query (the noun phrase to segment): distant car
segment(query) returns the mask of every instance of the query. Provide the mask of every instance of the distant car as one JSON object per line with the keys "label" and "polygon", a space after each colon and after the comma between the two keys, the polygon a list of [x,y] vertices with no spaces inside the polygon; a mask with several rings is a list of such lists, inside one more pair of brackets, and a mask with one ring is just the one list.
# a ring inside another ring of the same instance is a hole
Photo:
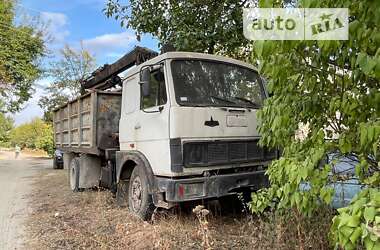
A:
{"label": "distant car", "polygon": [[[338,153],[328,153],[326,159],[320,164],[322,165],[326,163],[333,163],[332,168],[330,175],[330,184],[327,185],[333,188],[334,192],[330,206],[336,209],[347,206],[357,193],[358,193],[362,190],[364,186],[360,183],[358,179],[355,175],[355,166],[359,163],[358,159],[354,156],[345,156]],[[308,183],[301,184],[301,189],[308,190],[310,189],[310,184]],[[337,180],[333,180],[333,176],[337,177]]]}
{"label": "distant car", "polygon": [[358,179],[355,175],[355,167],[359,162],[356,156],[343,156],[339,154],[333,153],[329,153],[327,159],[327,163],[335,162],[334,166],[333,166],[331,175],[335,175],[339,177],[338,180],[331,183],[330,186],[334,188],[334,194],[332,200],[331,207],[338,208],[347,206],[356,194],[360,192],[364,186],[360,183]]}
{"label": "distant car", "polygon": [[53,169],[63,169],[63,152],[57,149],[57,151],[56,149],[54,153],[53,164]]}

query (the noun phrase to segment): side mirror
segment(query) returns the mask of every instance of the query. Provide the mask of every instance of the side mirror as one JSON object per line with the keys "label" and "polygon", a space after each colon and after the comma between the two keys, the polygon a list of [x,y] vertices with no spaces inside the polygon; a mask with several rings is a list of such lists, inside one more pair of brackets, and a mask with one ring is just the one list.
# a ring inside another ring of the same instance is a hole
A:
{"label": "side mirror", "polygon": [[139,83],[141,86],[142,93],[143,97],[148,97],[150,94],[150,78],[151,74],[150,73],[150,68],[148,67],[144,67],[146,68],[142,68],[140,72],[140,79]]}

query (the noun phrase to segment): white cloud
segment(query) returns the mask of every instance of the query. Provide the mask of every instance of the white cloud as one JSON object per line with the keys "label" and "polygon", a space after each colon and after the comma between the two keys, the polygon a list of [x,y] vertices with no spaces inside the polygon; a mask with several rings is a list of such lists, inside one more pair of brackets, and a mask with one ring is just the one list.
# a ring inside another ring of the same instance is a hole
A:
{"label": "white cloud", "polygon": [[126,32],[119,33],[115,33],[105,34],[98,36],[94,38],[83,40],[83,46],[87,49],[93,52],[102,52],[106,51],[109,53],[116,53],[115,50],[126,49],[130,47],[130,45],[136,41],[135,35],[131,32],[125,31]]}
{"label": "white cloud", "polygon": [[67,29],[68,19],[66,15],[62,13],[54,12],[41,12],[41,19],[48,24],[48,35],[52,36],[54,44],[55,43],[60,43],[64,42],[65,38],[69,35],[69,31]]}
{"label": "white cloud", "polygon": [[15,120],[15,124],[18,125],[28,122],[37,117],[42,117],[43,115],[43,110],[38,106],[38,102],[39,100],[44,94],[46,86],[50,84],[51,80],[51,79],[47,78],[43,78],[39,80],[34,84],[36,90],[32,97],[26,104],[24,108],[24,109],[19,112],[12,115],[13,119]]}

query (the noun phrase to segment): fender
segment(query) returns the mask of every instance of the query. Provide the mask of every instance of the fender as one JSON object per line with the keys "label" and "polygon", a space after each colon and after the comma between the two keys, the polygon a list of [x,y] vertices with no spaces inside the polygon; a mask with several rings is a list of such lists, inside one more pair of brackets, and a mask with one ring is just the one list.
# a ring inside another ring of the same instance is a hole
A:
{"label": "fender", "polygon": [[157,188],[155,187],[157,187],[154,175],[150,164],[146,157],[140,151],[134,150],[132,151],[117,151],[116,154],[116,183],[119,183],[121,172],[122,174],[124,164],[129,160],[135,162],[137,166],[135,167],[139,167],[143,169],[148,179],[148,192],[150,193],[154,193]]}

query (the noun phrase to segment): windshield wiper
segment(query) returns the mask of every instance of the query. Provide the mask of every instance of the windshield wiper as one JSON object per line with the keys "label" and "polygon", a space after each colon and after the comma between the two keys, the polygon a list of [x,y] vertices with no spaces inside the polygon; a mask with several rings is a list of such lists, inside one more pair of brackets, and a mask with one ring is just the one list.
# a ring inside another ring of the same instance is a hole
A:
{"label": "windshield wiper", "polygon": [[260,105],[248,99],[240,97],[233,97],[233,98],[238,100],[243,101],[252,105],[256,107],[260,107]]}
{"label": "windshield wiper", "polygon": [[232,104],[236,104],[237,103],[230,100],[216,96],[210,95],[210,97],[217,100],[222,101],[226,103]]}
{"label": "windshield wiper", "polygon": [[196,107],[207,107],[207,105],[206,104],[196,103],[184,103],[184,105],[186,105]]}

